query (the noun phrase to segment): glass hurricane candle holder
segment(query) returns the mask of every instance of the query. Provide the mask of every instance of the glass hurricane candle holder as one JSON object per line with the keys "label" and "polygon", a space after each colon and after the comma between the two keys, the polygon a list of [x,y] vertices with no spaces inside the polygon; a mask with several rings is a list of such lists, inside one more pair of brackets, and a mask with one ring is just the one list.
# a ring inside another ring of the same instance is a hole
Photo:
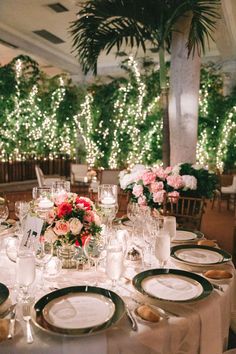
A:
{"label": "glass hurricane candle holder", "polygon": [[103,221],[108,229],[111,228],[113,219],[114,219],[118,210],[118,194],[117,185],[107,184],[103,184],[98,186],[98,204]]}
{"label": "glass hurricane candle holder", "polygon": [[54,205],[52,190],[52,188],[50,187],[34,187],[32,192],[34,201],[34,209],[40,217],[44,218],[46,216],[50,209],[52,209]]}

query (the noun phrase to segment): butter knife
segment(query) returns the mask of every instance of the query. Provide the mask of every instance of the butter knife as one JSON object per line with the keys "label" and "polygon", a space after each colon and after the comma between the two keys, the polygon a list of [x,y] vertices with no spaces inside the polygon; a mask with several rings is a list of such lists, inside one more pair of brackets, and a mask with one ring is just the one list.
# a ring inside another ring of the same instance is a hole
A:
{"label": "butter knife", "polygon": [[12,339],[14,337],[15,329],[15,318],[16,316],[15,307],[10,314],[10,318],[9,329],[7,338],[10,339]]}
{"label": "butter knife", "polygon": [[128,307],[126,305],[126,314],[131,324],[131,327],[133,331],[137,331],[138,329],[137,323],[134,317]]}

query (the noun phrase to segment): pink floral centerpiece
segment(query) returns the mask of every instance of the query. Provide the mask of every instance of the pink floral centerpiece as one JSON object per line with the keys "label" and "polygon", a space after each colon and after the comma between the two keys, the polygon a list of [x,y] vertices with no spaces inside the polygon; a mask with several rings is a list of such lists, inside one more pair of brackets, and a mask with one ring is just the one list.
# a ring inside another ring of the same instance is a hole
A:
{"label": "pink floral centerpiece", "polygon": [[87,237],[98,235],[101,231],[100,220],[93,203],[89,198],[81,197],[74,193],[70,193],[64,192],[55,197],[53,209],[48,213],[44,227],[44,238],[49,241],[55,243],[56,246],[67,245],[72,245],[83,246],[84,243]]}
{"label": "pink floral centerpiece", "polygon": [[174,168],[170,167],[164,168],[160,166],[146,168],[142,165],[136,165],[130,172],[126,171],[122,171],[120,175],[120,184],[122,189],[131,193],[131,200],[138,203],[141,206],[148,206],[156,209],[160,208],[166,198],[177,202],[179,196],[181,192],[190,190],[193,191],[197,189],[197,179],[192,175],[180,175],[179,173],[180,169],[175,167]]}

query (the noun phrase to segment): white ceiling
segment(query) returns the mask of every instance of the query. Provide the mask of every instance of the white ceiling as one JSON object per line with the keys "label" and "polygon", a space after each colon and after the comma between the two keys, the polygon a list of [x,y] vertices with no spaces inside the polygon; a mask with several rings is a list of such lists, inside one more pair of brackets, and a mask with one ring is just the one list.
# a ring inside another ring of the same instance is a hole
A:
{"label": "white ceiling", "polygon": [[[82,72],[78,61],[72,53],[72,40],[68,32],[69,27],[71,22],[76,19],[76,14],[79,8],[76,4],[77,0],[0,0],[0,61],[1,65],[8,63],[11,59],[20,54],[25,54],[29,55],[38,62],[44,71],[51,75],[54,75],[61,72],[68,72],[72,77],[75,82],[83,82],[91,80],[91,76],[85,77]],[[222,0],[222,19],[219,21],[215,35],[216,44],[212,43],[206,57],[215,60],[225,63],[225,66],[236,66],[235,62],[236,56],[236,0]],[[108,56],[101,54],[98,64],[98,73],[103,76],[109,75],[114,76],[120,73],[119,63],[123,58],[115,58],[115,49],[112,54]],[[54,44],[39,36],[32,31],[44,29],[62,39],[65,43]],[[56,13],[46,5],[58,2],[67,8],[68,12]],[[17,47],[18,48],[12,48],[1,43],[1,39]],[[158,55],[148,52],[148,56],[152,56],[155,60]]]}

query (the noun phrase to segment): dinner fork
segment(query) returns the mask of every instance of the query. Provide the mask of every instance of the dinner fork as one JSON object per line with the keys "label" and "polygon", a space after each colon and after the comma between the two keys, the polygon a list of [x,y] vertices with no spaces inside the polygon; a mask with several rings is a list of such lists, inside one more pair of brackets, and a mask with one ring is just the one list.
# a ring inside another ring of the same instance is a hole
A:
{"label": "dinner fork", "polygon": [[31,327],[30,323],[31,317],[30,313],[31,307],[29,303],[25,303],[24,305],[23,303],[22,313],[23,311],[23,318],[26,323],[26,329],[27,343],[30,344],[33,342],[33,338],[32,334]]}

